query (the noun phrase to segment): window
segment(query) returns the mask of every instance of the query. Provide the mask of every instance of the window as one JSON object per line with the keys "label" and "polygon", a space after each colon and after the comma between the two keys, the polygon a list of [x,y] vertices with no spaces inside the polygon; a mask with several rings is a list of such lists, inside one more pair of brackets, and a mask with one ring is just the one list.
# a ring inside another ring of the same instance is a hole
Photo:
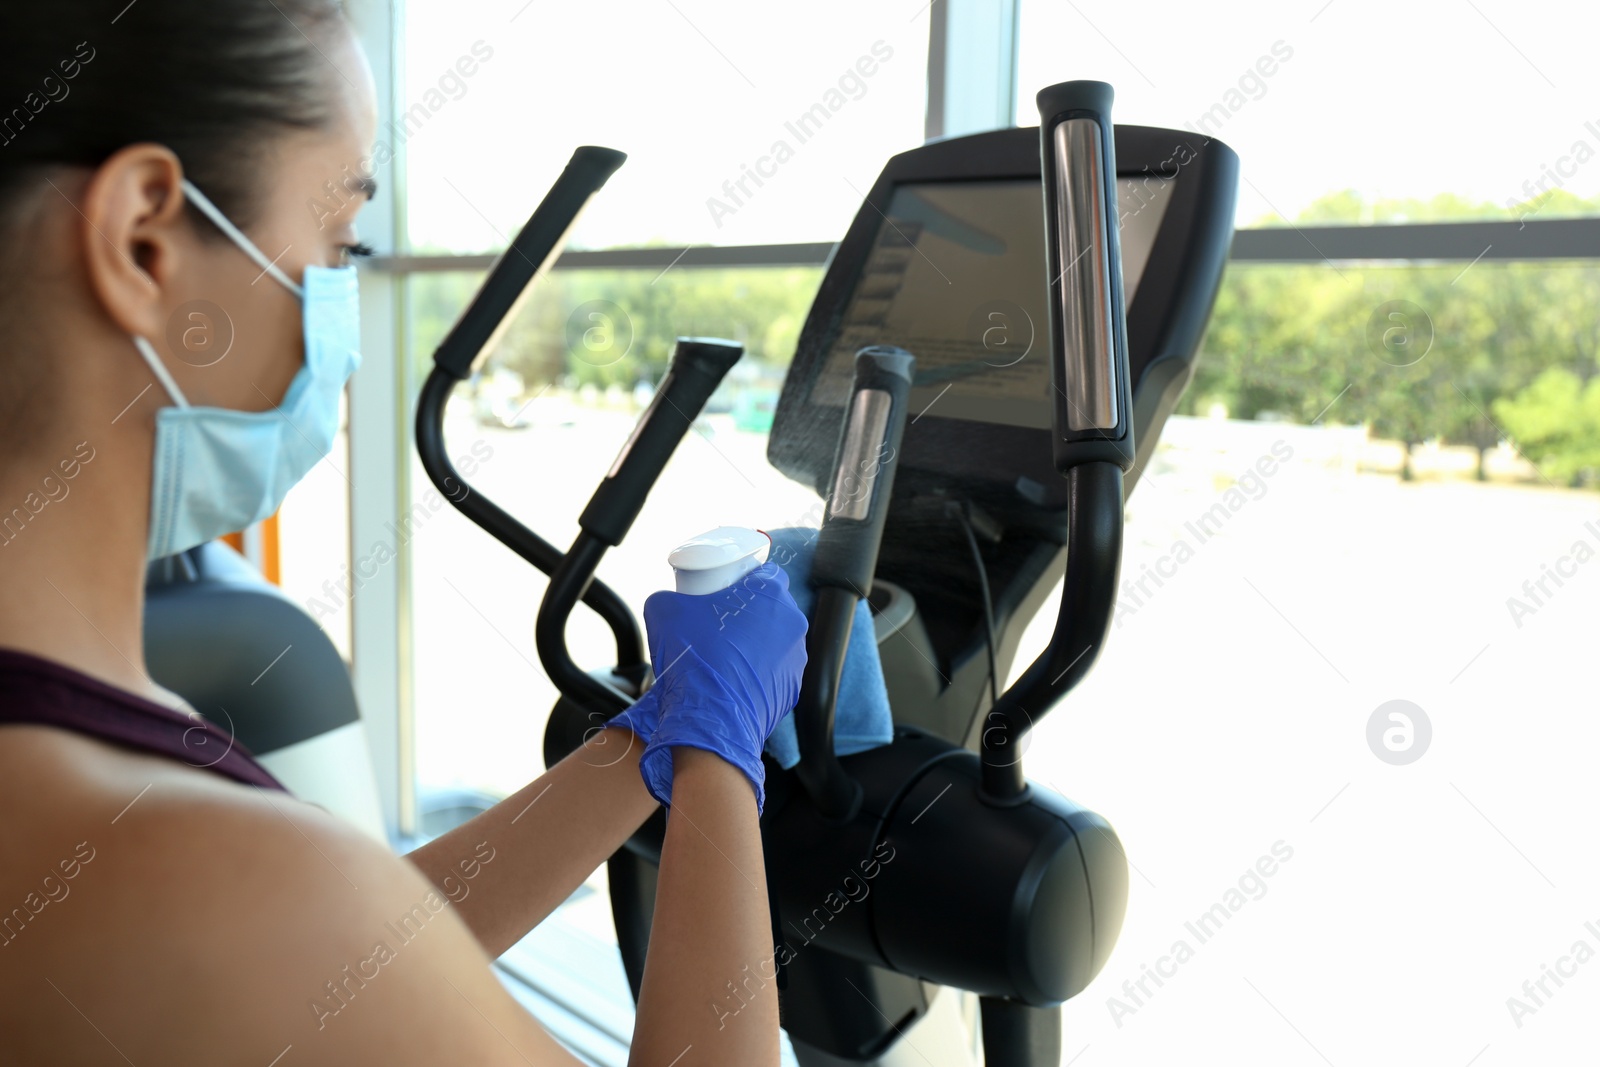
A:
{"label": "window", "polygon": [[631,156],[580,224],[573,247],[831,241],[844,230],[866,188],[889,155],[922,142],[928,15],[909,2],[870,8],[844,0],[780,7],[702,0],[646,5],[613,0],[576,5],[529,5],[526,0],[465,0],[448,4],[413,4],[406,7],[406,116],[388,133],[404,142],[408,160],[408,227],[416,250],[477,251],[502,248],[579,144],[602,144]]}

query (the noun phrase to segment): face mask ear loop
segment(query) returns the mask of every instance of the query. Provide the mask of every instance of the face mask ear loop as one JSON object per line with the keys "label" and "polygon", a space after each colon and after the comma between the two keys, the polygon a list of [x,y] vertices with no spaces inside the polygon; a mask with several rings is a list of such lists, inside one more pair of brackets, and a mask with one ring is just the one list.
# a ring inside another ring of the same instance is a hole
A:
{"label": "face mask ear loop", "polygon": [[161,361],[150,342],[144,338],[136,335],[133,341],[148,365],[178,408],[186,408],[190,406],[177,384]]}
{"label": "face mask ear loop", "polygon": [[227,236],[259,266],[298,298],[303,300],[304,294],[301,286],[294,282],[247,237],[191,182],[186,178],[181,181],[188,200]]}

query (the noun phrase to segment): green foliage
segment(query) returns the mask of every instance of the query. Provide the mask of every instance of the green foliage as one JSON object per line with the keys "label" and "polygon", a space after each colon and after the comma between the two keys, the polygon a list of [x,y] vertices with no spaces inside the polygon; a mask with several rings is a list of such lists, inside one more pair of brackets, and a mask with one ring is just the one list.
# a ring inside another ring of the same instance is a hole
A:
{"label": "green foliage", "polygon": [[1548,368],[1514,396],[1497,400],[1494,412],[1523,449],[1553,481],[1577,484],[1586,474],[1600,469],[1600,376],[1583,383],[1577,374],[1562,367]]}
{"label": "green foliage", "polygon": [[[1506,437],[1548,470],[1568,481],[1600,466],[1600,433],[1567,392],[1532,385],[1554,367],[1584,391],[1600,370],[1600,265],[1589,263],[1480,263],[1380,266],[1233,264],[1224,279],[1194,381],[1180,410],[1200,414],[1220,402],[1236,418],[1270,417],[1366,424],[1374,434],[1413,445],[1429,439],[1474,447],[1482,455]],[[1374,224],[1505,215],[1503,210],[1445,195],[1426,201],[1366,201],[1347,190],[1319,199],[1297,221],[1324,224]],[[1600,211],[1600,206],[1557,190],[1521,208],[1542,217]],[[1572,418],[1570,433],[1555,434],[1547,423]]]}
{"label": "green foliage", "polygon": [[1600,212],[1600,197],[1585,199],[1561,188],[1540,192],[1531,186],[1527,197],[1520,201],[1511,199],[1499,204],[1483,201],[1472,201],[1451,193],[1441,193],[1427,200],[1412,198],[1367,200],[1357,191],[1348,189],[1326,194],[1314,201],[1291,222],[1276,214],[1267,215],[1251,224],[1255,226],[1318,225],[1362,225],[1437,222],[1492,221],[1592,216]]}
{"label": "green foliage", "polygon": [[[631,386],[640,380],[659,381],[677,336],[714,336],[744,343],[747,354],[734,373],[743,378],[780,378],[794,352],[800,329],[821,277],[817,268],[702,269],[677,267],[663,272],[643,270],[554,271],[539,281],[499,342],[491,358],[494,365],[518,372],[532,389],[559,379],[570,385]],[[410,302],[416,351],[429,355],[479,284],[482,276],[470,274],[420,276],[411,287]]]}

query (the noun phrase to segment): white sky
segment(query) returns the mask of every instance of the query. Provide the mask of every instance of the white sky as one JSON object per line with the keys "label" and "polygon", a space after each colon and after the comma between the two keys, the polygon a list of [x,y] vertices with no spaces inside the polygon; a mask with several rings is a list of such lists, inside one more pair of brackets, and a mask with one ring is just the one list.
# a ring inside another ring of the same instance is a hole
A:
{"label": "white sky", "polygon": [[[537,202],[576,144],[601,143],[631,156],[583,221],[573,244],[594,247],[650,241],[733,244],[837,239],[888,156],[922,142],[928,14],[923,0],[821,0],[785,5],[715,0],[589,0],[581,5],[539,0],[455,0],[407,6],[407,98],[417,102],[479,40],[495,53],[408,141],[410,225],[413,243],[467,251],[499,247]],[[1099,78],[1116,86],[1116,121],[1183,128],[1217,103],[1281,40],[1294,55],[1255,87],[1218,133],[1242,156],[1241,223],[1279,210],[1290,217],[1323,193],[1351,186],[1373,196],[1429,196],[1445,190],[1501,204],[1584,139],[1598,156],[1563,181],[1585,197],[1600,192],[1600,66],[1593,53],[1600,17],[1597,5],[1499,0],[1229,0],[1208,5],[1158,0],[1023,0],[1018,121],[1033,123],[1033,93],[1056,79]],[[783,125],[812,106],[879,41],[894,52],[814,138],[802,145]],[[705,203],[782,137],[795,156],[718,227]]]}

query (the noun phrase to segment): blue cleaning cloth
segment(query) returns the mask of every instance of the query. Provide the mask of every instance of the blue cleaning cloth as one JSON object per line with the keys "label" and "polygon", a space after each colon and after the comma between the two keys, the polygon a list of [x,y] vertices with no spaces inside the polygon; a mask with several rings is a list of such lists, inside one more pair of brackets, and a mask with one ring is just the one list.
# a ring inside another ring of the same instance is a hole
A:
{"label": "blue cleaning cloth", "polygon": [[[858,605],[842,668],[834,729],[835,751],[840,755],[849,755],[890,743],[893,732],[893,722],[869,604],[864,600]],[[788,528],[766,531],[773,540],[769,560],[781,566],[791,580],[789,590],[801,612],[810,617],[815,595],[809,581],[818,530],[806,528]],[[766,743],[765,751],[787,770],[800,761],[793,711],[782,718]]]}

